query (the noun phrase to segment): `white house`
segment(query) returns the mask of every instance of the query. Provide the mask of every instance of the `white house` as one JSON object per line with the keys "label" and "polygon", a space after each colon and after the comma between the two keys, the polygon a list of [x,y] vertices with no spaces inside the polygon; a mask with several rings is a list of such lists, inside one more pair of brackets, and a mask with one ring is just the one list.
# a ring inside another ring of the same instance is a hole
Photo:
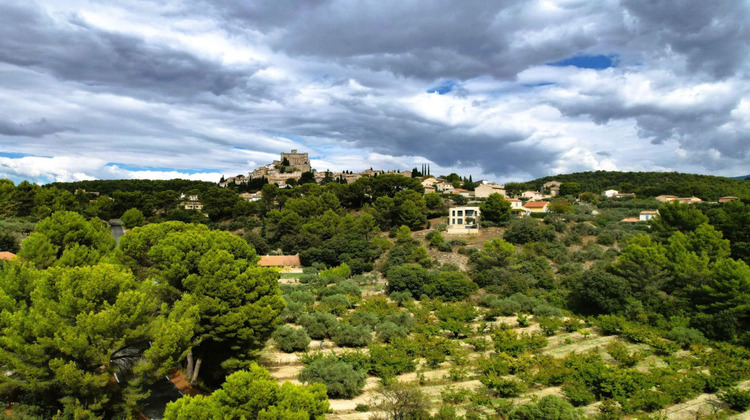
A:
{"label": "white house", "polygon": [[539,200],[543,200],[544,196],[541,192],[535,191],[524,191],[522,194],[522,198],[525,198],[534,201]]}
{"label": "white house", "polygon": [[647,221],[653,218],[659,214],[657,210],[645,210],[647,211],[642,211],[639,216],[639,221]]}
{"label": "white house", "polygon": [[619,191],[617,190],[612,189],[604,191],[603,195],[608,198],[612,198],[615,195],[619,193]]}
{"label": "white house", "polygon": [[474,234],[479,232],[478,223],[480,215],[479,207],[465,206],[460,207],[454,207],[449,210],[448,225],[447,233],[468,234]]}
{"label": "white house", "polygon": [[504,185],[493,184],[487,183],[489,184],[483,184],[476,187],[475,186],[474,195],[477,198],[487,198],[490,194],[497,193],[501,194],[504,197],[506,197],[506,191]]}

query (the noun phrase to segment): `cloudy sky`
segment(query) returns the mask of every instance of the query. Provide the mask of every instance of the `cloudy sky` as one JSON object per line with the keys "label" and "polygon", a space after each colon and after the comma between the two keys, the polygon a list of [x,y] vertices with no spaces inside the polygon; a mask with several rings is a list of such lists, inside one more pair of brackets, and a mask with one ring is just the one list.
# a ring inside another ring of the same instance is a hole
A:
{"label": "cloudy sky", "polygon": [[105,178],[189,178],[211,180],[246,172],[293,148],[309,152],[316,170],[407,169],[430,162],[433,174],[453,172],[505,182],[585,170],[656,170],[737,176],[750,173],[750,0],[637,0],[459,0],[359,0],[230,0],[0,1],[0,178],[41,182]]}

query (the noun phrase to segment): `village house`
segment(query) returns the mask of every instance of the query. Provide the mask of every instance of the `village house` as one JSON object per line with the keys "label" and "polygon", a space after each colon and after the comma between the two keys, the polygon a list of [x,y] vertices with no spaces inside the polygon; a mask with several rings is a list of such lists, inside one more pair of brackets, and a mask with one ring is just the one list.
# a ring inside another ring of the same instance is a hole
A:
{"label": "village house", "polygon": [[692,204],[702,202],[703,200],[697,197],[693,196],[691,197],[680,197],[675,201],[677,201],[684,204]]}
{"label": "village house", "polygon": [[480,215],[479,207],[463,206],[461,207],[454,207],[449,210],[448,226],[447,233],[458,234],[471,234],[478,233],[478,223]]}
{"label": "village house", "polygon": [[473,196],[474,192],[465,189],[459,188],[454,188],[451,193],[451,194],[458,195],[469,198]]}
{"label": "village house", "polygon": [[542,200],[544,197],[542,193],[537,191],[524,191],[521,195],[522,197],[533,201]]}
{"label": "village house", "polygon": [[640,213],[638,221],[647,221],[653,218],[659,214],[658,210],[646,210],[641,212]]}
{"label": "village house", "polygon": [[560,192],[560,189],[561,183],[557,181],[551,181],[544,184],[543,185],[540,192],[544,193],[549,190],[549,195],[554,196],[558,196]]}
{"label": "village house", "polygon": [[505,198],[511,205],[511,210],[523,210],[523,203],[521,200],[514,198]]}
{"label": "village house", "polygon": [[17,256],[15,254],[7,251],[4,251],[0,252],[0,261],[8,261],[13,259]]}
{"label": "village house", "polygon": [[720,203],[724,203],[736,200],[739,200],[739,197],[733,196],[725,196],[720,198],[719,198],[718,202]]}
{"label": "village house", "polygon": [[180,194],[180,199],[183,200],[194,201],[198,201],[198,199],[199,199],[197,194],[193,194],[187,195],[183,193]]}
{"label": "village house", "polygon": [[605,190],[603,193],[604,196],[608,198],[612,198],[615,195],[619,193],[619,191],[618,190],[610,189],[609,190]]}
{"label": "village house", "polygon": [[435,178],[427,178],[423,180],[422,179],[421,184],[425,189],[430,188],[434,189],[435,185],[440,182],[440,181]]}
{"label": "village house", "polygon": [[198,201],[187,201],[183,203],[183,205],[185,210],[202,210],[203,208],[203,204]]}
{"label": "village house", "polygon": [[454,188],[452,184],[445,182],[440,182],[434,185],[436,192],[445,194],[449,194],[453,192]]}
{"label": "village house", "polygon": [[243,200],[249,201],[250,202],[259,201],[262,197],[262,193],[259,191],[255,193],[243,193],[239,194]]}
{"label": "village house", "polygon": [[625,218],[620,221],[623,223],[628,223],[632,225],[634,225],[640,221],[640,219],[636,217],[628,217],[630,218]]}
{"label": "village house", "polygon": [[615,194],[614,194],[613,198],[635,198],[637,194],[633,193],[617,193]]}
{"label": "village house", "polygon": [[482,184],[476,187],[474,191],[474,197],[479,198],[487,198],[490,194],[497,193],[501,194],[504,197],[506,197],[506,191],[504,185],[500,185],[496,184],[486,183],[487,184]]}
{"label": "village house", "polygon": [[536,213],[545,213],[549,211],[548,208],[549,202],[545,201],[532,201],[522,205],[527,214]]}
{"label": "village house", "polygon": [[293,273],[302,272],[302,264],[299,255],[269,255],[261,256],[257,264],[262,267],[270,267],[279,269],[282,272]]}
{"label": "village house", "polygon": [[665,203],[674,200],[678,199],[680,197],[673,195],[660,195],[654,198],[660,202]]}

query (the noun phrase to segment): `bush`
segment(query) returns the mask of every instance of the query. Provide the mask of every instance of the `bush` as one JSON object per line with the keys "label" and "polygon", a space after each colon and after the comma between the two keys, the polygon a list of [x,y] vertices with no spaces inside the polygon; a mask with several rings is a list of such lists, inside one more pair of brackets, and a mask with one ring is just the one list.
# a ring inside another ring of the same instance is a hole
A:
{"label": "bush", "polygon": [[668,338],[680,344],[683,348],[687,348],[693,344],[705,344],[709,341],[705,337],[702,332],[696,329],[680,326],[676,326],[670,330],[670,331],[667,335]]}
{"label": "bush", "polygon": [[304,314],[300,316],[298,321],[300,325],[304,327],[310,337],[314,339],[323,339],[329,336],[333,330],[338,324],[337,318],[333,314],[317,311],[316,311],[311,314]]}
{"label": "bush", "polygon": [[406,337],[408,334],[408,329],[404,327],[388,321],[377,326],[376,331],[378,338],[382,341],[387,343],[398,337]]}
{"label": "bush", "polygon": [[750,408],[750,391],[744,390],[734,387],[735,388],[730,388],[723,391],[718,394],[719,398],[724,402],[730,405],[731,408],[736,411],[743,412]]}
{"label": "bush", "polygon": [[363,347],[368,345],[372,339],[372,331],[369,327],[364,325],[358,326],[354,326],[346,322],[341,322],[331,333],[331,338],[338,346],[345,347]]}
{"label": "bush", "polygon": [[273,337],[276,342],[278,347],[281,351],[289,353],[297,351],[302,351],[306,350],[310,342],[310,338],[306,332],[303,329],[293,328],[286,325],[282,325],[275,330]]}
{"label": "bush", "polygon": [[577,411],[571,404],[559,397],[552,395],[548,395],[541,398],[538,403],[528,403],[517,407],[510,412],[508,418],[510,420],[527,420],[544,419],[567,420],[577,420],[583,418],[582,414]]}
{"label": "bush", "polygon": [[357,310],[348,315],[347,320],[352,326],[367,326],[373,328],[380,323],[380,319],[375,313],[367,311]]}
{"label": "bush", "polygon": [[547,339],[542,335],[537,333],[529,335],[525,334],[518,334],[516,331],[508,329],[496,330],[492,337],[495,349],[498,353],[502,352],[512,356],[518,356],[525,352],[535,352],[547,346]]}
{"label": "bush", "polygon": [[452,252],[452,246],[450,243],[446,242],[443,242],[438,245],[438,250],[442,252]]}
{"label": "bush", "polygon": [[487,388],[492,390],[494,393],[503,398],[516,397],[527,390],[525,383],[515,379],[508,379],[493,375],[480,377],[480,380]]}
{"label": "bush", "polygon": [[587,388],[583,382],[576,380],[566,382],[561,389],[572,405],[578,407],[588,405],[596,400],[595,395]]}
{"label": "bush", "polygon": [[398,292],[394,292],[389,295],[389,297],[401,307],[405,306],[406,303],[413,301],[413,298],[411,292],[406,290]]}
{"label": "bush", "polygon": [[544,317],[539,317],[538,321],[541,329],[545,336],[552,336],[556,334],[559,329],[563,324],[562,320],[558,318]]}
{"label": "bush", "polygon": [[347,296],[343,294],[334,294],[336,295],[327,296],[320,300],[319,310],[323,311],[328,312],[337,316],[340,316],[346,313],[351,306],[351,302]]}
{"label": "bush", "polygon": [[609,232],[600,232],[596,239],[598,244],[606,246],[610,246],[614,244],[615,242],[615,237]]}
{"label": "bush", "polygon": [[366,381],[367,374],[363,371],[357,370],[350,364],[346,362],[338,360],[335,356],[330,356],[317,359],[303,369],[300,373],[299,380],[305,383],[321,383],[326,385],[328,396],[332,398],[351,398],[361,393]]}

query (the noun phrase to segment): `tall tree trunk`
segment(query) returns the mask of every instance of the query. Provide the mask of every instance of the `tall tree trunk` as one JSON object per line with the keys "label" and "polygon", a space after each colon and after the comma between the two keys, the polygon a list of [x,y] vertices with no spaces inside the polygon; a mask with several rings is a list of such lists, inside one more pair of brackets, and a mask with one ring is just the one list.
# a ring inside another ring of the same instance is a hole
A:
{"label": "tall tree trunk", "polygon": [[198,357],[195,363],[195,366],[193,374],[191,379],[191,383],[195,383],[196,382],[198,378],[199,372],[202,362],[202,357]]}
{"label": "tall tree trunk", "polygon": [[192,348],[188,352],[187,356],[186,377],[189,381],[191,377],[192,378],[194,370],[194,360]]}

